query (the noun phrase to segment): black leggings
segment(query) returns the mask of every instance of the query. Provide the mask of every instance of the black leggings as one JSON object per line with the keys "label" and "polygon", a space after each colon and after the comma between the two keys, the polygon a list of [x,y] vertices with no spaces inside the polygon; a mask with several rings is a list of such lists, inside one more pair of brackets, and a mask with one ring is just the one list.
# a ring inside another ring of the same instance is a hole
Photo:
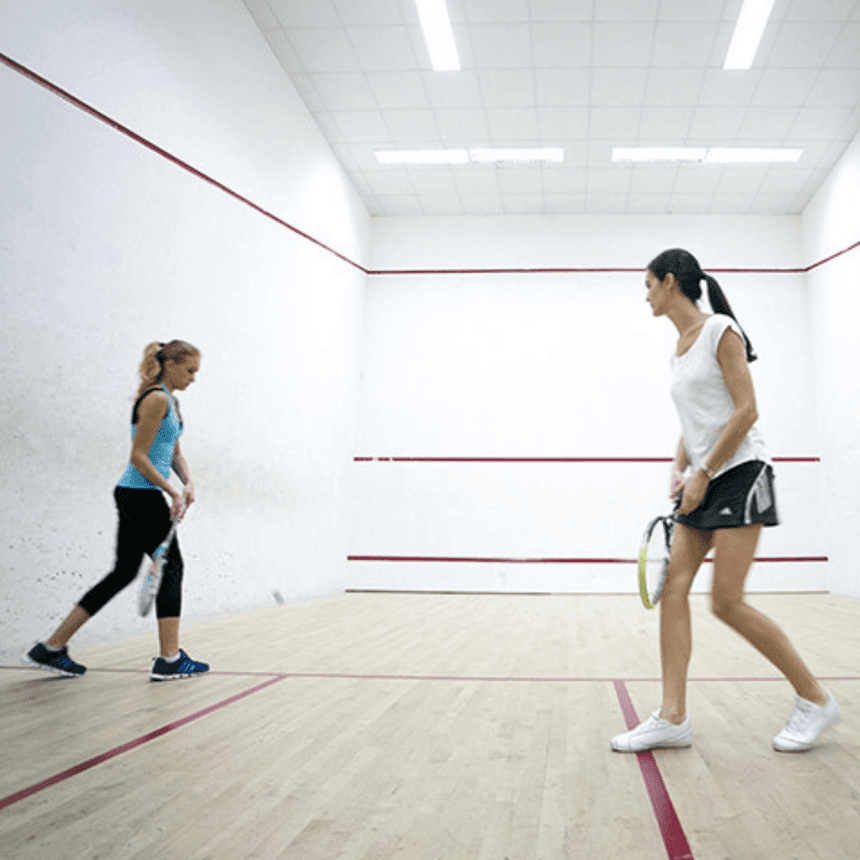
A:
{"label": "black leggings", "polygon": [[[171,525],[170,510],[161,492],[156,490],[115,487],[114,496],[119,515],[115,568],[83,596],[78,605],[92,616],[136,578],[144,555],[151,555],[168,534]],[[157,618],[179,617],[181,610],[181,587],[183,572],[183,561],[175,535],[167,551],[163,572],[163,577],[155,605]]]}

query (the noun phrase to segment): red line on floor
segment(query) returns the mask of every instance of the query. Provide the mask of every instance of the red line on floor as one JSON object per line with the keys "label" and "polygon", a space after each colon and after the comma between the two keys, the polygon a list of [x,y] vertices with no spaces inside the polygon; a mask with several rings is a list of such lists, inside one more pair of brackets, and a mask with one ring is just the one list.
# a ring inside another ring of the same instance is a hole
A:
{"label": "red line on floor", "polygon": [[170,723],[107,752],[87,760],[47,779],[0,799],[0,810],[105,762],[199,719],[264,689],[288,677],[288,675],[281,675],[214,704],[174,722]]}
{"label": "red line on floor", "polygon": [[[636,755],[668,857],[672,860],[695,860],[656,762],[651,752],[643,752]],[[640,722],[625,685],[623,681],[615,681],[614,685],[628,730],[634,728]]]}

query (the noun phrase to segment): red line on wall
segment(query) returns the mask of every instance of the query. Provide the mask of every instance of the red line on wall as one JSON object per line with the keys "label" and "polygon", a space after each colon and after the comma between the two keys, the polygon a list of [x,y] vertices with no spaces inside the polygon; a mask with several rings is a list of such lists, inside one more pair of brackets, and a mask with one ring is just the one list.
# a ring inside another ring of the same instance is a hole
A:
{"label": "red line on wall", "polygon": [[[695,860],[657,764],[651,752],[635,753],[652,806],[668,857],[672,860]],[[634,729],[640,722],[624,681],[613,681],[621,709],[628,729]]]}
{"label": "red line on wall", "polygon": [[[413,275],[581,274],[642,273],[642,267],[573,267],[422,269],[369,269],[365,267],[247,198],[95,108],[7,55],[0,53],[0,62],[9,68],[94,118],[254,210],[265,217],[329,253],[368,276]],[[804,274],[860,247],[860,241],[808,266],[797,268],[713,268],[708,271],[719,274]]]}
{"label": "red line on wall", "polygon": [[[671,463],[674,459],[670,457],[459,457],[405,456],[354,456],[354,462],[387,462],[410,463]],[[774,457],[772,462],[791,463],[820,463],[820,457]]]}
{"label": "red line on wall", "polygon": [[291,224],[176,156],[41,76],[0,52],[0,62],[79,109],[184,170],[259,213],[265,217],[329,253],[365,274],[369,274],[367,269],[326,244]]}
{"label": "red line on wall", "polygon": [[[588,564],[593,565],[616,564],[637,564],[637,558],[561,557],[533,557],[529,558],[497,557],[425,556],[386,555],[348,555],[347,560],[351,562],[388,562],[411,563],[450,563],[535,564]],[[794,556],[792,557],[757,557],[753,560],[758,563],[825,563],[829,561],[829,556]],[[705,561],[712,562],[712,558]]]}

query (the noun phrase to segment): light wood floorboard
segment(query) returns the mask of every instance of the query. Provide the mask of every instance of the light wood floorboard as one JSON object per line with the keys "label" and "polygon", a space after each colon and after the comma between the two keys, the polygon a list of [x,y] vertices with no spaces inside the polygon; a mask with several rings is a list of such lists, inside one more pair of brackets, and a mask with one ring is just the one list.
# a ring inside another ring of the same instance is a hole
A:
{"label": "light wood floorboard", "polygon": [[[147,681],[151,642],[139,638],[75,653],[91,669],[83,679],[56,679],[22,668],[0,668],[0,799],[196,714],[200,716],[0,810],[1,855],[19,860],[148,860],[158,857],[198,860],[541,860],[614,857],[648,860],[668,857],[636,758],[610,752],[609,737],[626,728],[612,680],[623,680],[641,719],[660,704],[657,613],[647,613],[632,596],[347,595],[242,614],[186,629],[185,647],[216,670],[206,678],[158,684]],[[821,595],[755,595],[750,600],[784,627],[817,676],[826,676],[843,709],[844,718],[811,754],[774,754],[769,741],[791,711],[794,693],[767,662],[708,613],[707,597],[693,598],[694,648],[689,700],[695,735],[693,748],[654,755],[696,860],[856,860],[860,854],[860,746],[854,730],[860,705],[860,602]]]}

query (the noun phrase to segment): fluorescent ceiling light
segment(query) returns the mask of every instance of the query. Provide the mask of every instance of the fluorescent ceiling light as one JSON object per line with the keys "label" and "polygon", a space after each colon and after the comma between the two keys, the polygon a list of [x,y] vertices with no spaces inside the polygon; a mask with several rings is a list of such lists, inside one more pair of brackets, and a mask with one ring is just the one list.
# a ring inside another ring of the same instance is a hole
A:
{"label": "fluorescent ceiling light", "polygon": [[564,150],[560,148],[472,148],[469,152],[471,160],[476,163],[562,163],[564,159]]}
{"label": "fluorescent ceiling light", "polygon": [[461,67],[451,24],[447,9],[446,0],[415,0],[426,44],[430,57],[432,67],[434,71],[460,71]]}
{"label": "fluorescent ceiling light", "polygon": [[440,150],[384,150],[375,152],[377,160],[381,165],[446,165],[465,164],[469,163],[469,152],[465,149],[444,149]]}
{"label": "fluorescent ceiling light", "polygon": [[752,65],[775,1],[776,0],[744,0],[723,66],[724,69],[749,69]]}
{"label": "fluorescent ceiling light", "polygon": [[718,164],[793,163],[797,162],[803,154],[803,149],[736,148],[710,148],[704,162]]}
{"label": "fluorescent ceiling light", "polygon": [[631,148],[615,147],[613,150],[612,161],[617,162],[676,162],[680,161],[699,162],[703,161],[707,153],[706,148],[658,147],[635,147]]}
{"label": "fluorescent ceiling light", "polygon": [[612,153],[612,161],[630,163],[659,162],[682,162],[708,164],[757,164],[796,163],[804,153],[802,149],[743,148],[739,147],[715,148],[680,147],[676,148],[648,147],[639,147],[629,148],[615,147]]}
{"label": "fluorescent ceiling light", "polygon": [[470,163],[483,164],[514,163],[523,164],[562,163],[564,159],[564,148],[472,148],[466,149],[413,150],[381,150],[374,152],[378,162],[383,165],[462,165]]}

